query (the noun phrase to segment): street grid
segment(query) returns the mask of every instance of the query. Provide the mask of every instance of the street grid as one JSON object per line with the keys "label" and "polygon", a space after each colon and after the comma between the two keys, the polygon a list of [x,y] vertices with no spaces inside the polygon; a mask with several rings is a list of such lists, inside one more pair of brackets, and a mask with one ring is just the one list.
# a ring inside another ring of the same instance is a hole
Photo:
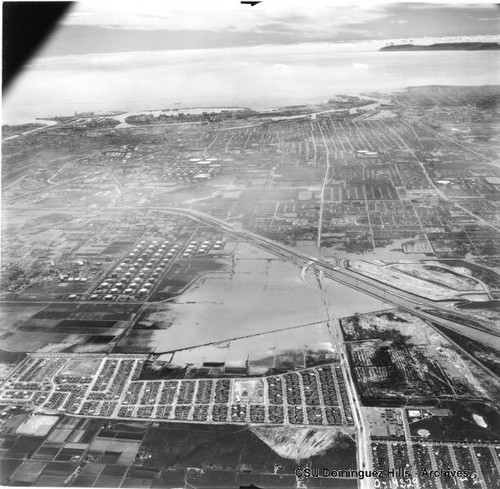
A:
{"label": "street grid", "polygon": [[[64,367],[75,358],[86,359],[85,355],[69,355],[59,358],[55,355],[47,356],[36,354],[29,356],[17,370],[3,384],[0,396],[0,402],[11,402],[27,404],[41,411],[66,413],[70,415],[122,419],[227,423],[276,424],[310,425],[319,426],[333,425],[355,428],[341,366],[333,364],[298,370],[294,372],[253,379],[249,378],[188,379],[176,380],[138,380],[147,356],[126,356],[112,355],[103,357],[94,375],[63,375]],[[241,395],[240,383],[246,385],[251,381],[259,385],[253,398],[245,389]]]}

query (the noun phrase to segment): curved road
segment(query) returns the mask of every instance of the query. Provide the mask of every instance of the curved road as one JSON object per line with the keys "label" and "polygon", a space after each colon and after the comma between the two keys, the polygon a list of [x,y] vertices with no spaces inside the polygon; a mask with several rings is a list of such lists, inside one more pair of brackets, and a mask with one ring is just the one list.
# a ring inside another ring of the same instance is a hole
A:
{"label": "curved road", "polygon": [[[153,209],[166,213],[183,215],[206,225],[214,226],[229,234],[243,239],[265,250],[301,266],[309,265],[324,273],[326,277],[413,313],[418,316],[469,337],[486,345],[500,347],[500,331],[491,326],[478,320],[473,322],[467,315],[444,306],[436,302],[393,287],[347,269],[345,260],[336,259],[331,262],[316,257],[274,241],[199,211],[172,207],[158,207]],[[437,314],[447,314],[448,318],[442,317]]]}
{"label": "curved road", "polygon": [[[154,208],[162,212],[183,215],[206,225],[215,227],[226,233],[243,239],[267,251],[303,267],[312,266],[329,278],[335,281],[356,289],[382,300],[393,304],[418,316],[459,332],[487,345],[500,345],[499,339],[500,333],[485,325],[479,324],[471,327],[469,318],[463,314],[452,312],[457,321],[434,315],[432,311],[451,313],[452,311],[431,301],[365,277],[345,268],[345,261],[336,259],[333,264],[271,240],[199,211],[186,209],[165,208]],[[357,454],[358,470],[368,471],[372,469],[370,434],[362,404],[349,366],[348,355],[338,319],[334,317],[330,324],[334,325],[334,339],[338,346],[346,383],[346,387],[357,429],[358,440],[357,445]],[[492,375],[497,376],[479,362],[464,349],[460,350],[479,366]],[[370,478],[360,479],[360,489],[370,489],[371,485]]]}

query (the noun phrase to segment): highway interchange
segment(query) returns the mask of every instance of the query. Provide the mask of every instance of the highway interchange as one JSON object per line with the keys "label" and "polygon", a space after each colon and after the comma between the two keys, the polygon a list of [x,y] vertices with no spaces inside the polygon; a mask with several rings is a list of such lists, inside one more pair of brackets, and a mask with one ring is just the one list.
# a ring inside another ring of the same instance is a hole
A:
{"label": "highway interchange", "polygon": [[[467,316],[433,301],[415,295],[408,291],[404,291],[361,275],[349,269],[349,261],[337,259],[325,260],[269,239],[200,211],[177,207],[149,207],[149,210],[169,214],[185,216],[203,225],[214,227],[231,236],[241,239],[302,268],[302,278],[308,269],[313,269],[322,280],[327,278],[362,292],[447,328],[455,331],[488,345],[500,345],[500,333],[487,324],[472,324]],[[358,470],[372,470],[370,434],[365,413],[349,366],[347,350],[343,337],[339,320],[334,313],[334,298],[328,298],[329,306],[329,327],[332,341],[339,355],[348,395],[357,431],[357,448]],[[469,358],[491,375],[495,375],[466,351],[461,349]],[[371,480],[366,478],[360,481],[360,489],[369,489]],[[453,320],[437,315],[445,313],[452,316]]]}
{"label": "highway interchange", "polygon": [[[465,315],[452,311],[458,321],[452,321],[436,315],[434,312],[450,310],[429,300],[359,275],[349,270],[345,261],[336,259],[330,262],[323,260],[251,232],[199,211],[176,208],[155,208],[159,211],[186,216],[206,225],[214,226],[230,235],[243,239],[271,253],[305,268],[312,267],[327,278],[356,289],[438,324],[490,345],[500,345],[499,332],[485,325],[480,329],[468,326],[469,319]],[[357,453],[359,470],[372,470],[370,435],[363,409],[349,365],[347,350],[342,334],[339,320],[333,315],[329,322],[332,339],[339,353],[349,396],[353,409],[354,418],[358,431]],[[489,373],[496,377],[494,373],[488,369],[467,352],[461,349],[474,362]],[[370,479],[360,479],[360,489],[367,489],[371,487]]]}

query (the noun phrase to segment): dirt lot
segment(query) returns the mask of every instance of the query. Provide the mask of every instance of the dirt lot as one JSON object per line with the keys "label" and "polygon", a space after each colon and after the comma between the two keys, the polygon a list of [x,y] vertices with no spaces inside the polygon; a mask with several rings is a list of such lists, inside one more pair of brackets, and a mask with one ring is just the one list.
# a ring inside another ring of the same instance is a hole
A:
{"label": "dirt lot", "polygon": [[363,315],[356,315],[342,320],[342,327],[348,347],[350,358],[362,396],[371,403],[377,400],[388,399],[399,402],[439,396],[475,397],[490,399],[493,394],[486,382],[485,374],[447,339],[436,331],[425,321],[408,313],[395,310]]}
{"label": "dirt lot", "polygon": [[37,436],[43,436],[47,435],[53,426],[59,421],[59,416],[34,415],[30,417],[17,428],[16,432],[19,434]]}
{"label": "dirt lot", "polygon": [[388,265],[381,262],[376,263],[360,260],[349,262],[349,267],[356,272],[392,286],[432,300],[447,300],[460,297],[464,292],[476,293],[480,299],[480,293],[485,291],[482,285],[473,279],[464,277],[435,266],[426,268],[417,264],[394,264]]}

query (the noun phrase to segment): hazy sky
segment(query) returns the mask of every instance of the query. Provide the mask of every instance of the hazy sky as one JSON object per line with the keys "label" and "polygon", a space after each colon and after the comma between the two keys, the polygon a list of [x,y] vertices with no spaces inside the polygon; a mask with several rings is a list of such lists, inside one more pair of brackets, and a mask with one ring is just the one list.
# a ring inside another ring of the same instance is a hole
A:
{"label": "hazy sky", "polygon": [[452,1],[440,3],[394,2],[375,0],[358,1],[318,0],[266,0],[254,7],[240,4],[239,0],[186,0],[102,1],[79,1],[46,47],[44,55],[162,50],[256,45],[261,44],[285,44],[306,42],[430,37],[499,34],[500,11],[493,3]]}
{"label": "hazy sky", "polygon": [[5,123],[24,122],[39,117],[92,110],[142,110],[183,106],[217,106],[239,105],[259,107],[326,100],[337,93],[356,92],[370,88],[388,89],[427,84],[498,84],[499,51],[418,53],[379,53],[378,49],[390,40],[397,42],[413,40],[422,44],[447,40],[498,40],[500,12],[494,4],[481,2],[460,3],[455,0],[441,3],[393,2],[377,0],[358,1],[318,0],[266,0],[254,7],[240,4],[240,0],[177,0],[91,1],[86,0],[77,3],[52,36],[4,95],[3,118]]}

